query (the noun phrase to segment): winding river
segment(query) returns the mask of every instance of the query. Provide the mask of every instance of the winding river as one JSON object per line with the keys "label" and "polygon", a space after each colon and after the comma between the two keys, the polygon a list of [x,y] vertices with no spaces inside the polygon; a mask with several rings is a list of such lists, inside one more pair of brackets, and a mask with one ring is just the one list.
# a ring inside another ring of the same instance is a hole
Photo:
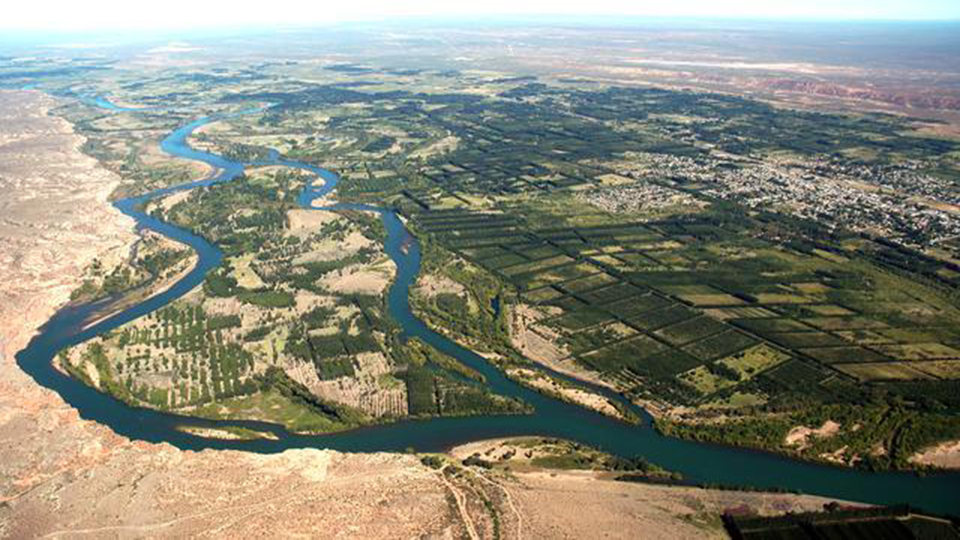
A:
{"label": "winding river", "polygon": [[[298,435],[273,424],[254,421],[218,421],[197,419],[131,406],[91,388],[53,368],[52,361],[57,352],[152,312],[178,299],[201,283],[206,273],[221,263],[222,253],[204,239],[138,211],[143,203],[176,191],[233,180],[244,171],[244,164],[191,148],[186,139],[196,129],[221,117],[202,117],[175,130],[160,143],[163,150],[174,156],[206,163],[218,171],[209,178],[115,202],[116,208],[136,221],[138,228],[148,228],[191,247],[200,255],[197,266],[170,289],[85,328],[82,324],[104,306],[88,305],[65,308],[56,314],[17,357],[19,366],[41,385],[56,391],[85,418],[104,424],[125,437],[153,442],[166,442],[183,449],[227,448],[266,453],[306,447],[328,448],[353,452],[400,451],[411,448],[421,451],[443,451],[455,445],[487,438],[534,434],[572,439],[624,456],[640,455],[695,482],[764,488],[780,488],[844,499],[882,504],[907,503],[933,512],[960,514],[960,474],[943,473],[920,476],[910,473],[874,473],[797,461],[763,452],[663,437],[648,425],[632,426],[529,390],[504,377],[502,373],[477,354],[432,331],[412,314],[407,296],[420,268],[420,248],[394,211],[385,208],[340,204],[330,207],[371,210],[379,213],[387,230],[386,253],[397,263],[397,276],[388,293],[388,310],[408,337],[417,337],[484,374],[492,391],[522,399],[535,408],[535,414],[519,416],[489,416],[408,420],[325,435]],[[186,425],[199,427],[242,426],[273,433],[278,440],[237,441],[201,438],[177,429]],[[315,172],[325,183],[307,186],[299,197],[300,205],[310,208],[313,200],[330,192],[338,182],[336,174],[313,166],[276,157],[268,163]],[[96,104],[107,109],[137,111],[113,106],[107,100],[97,99]],[[605,389],[597,389],[622,403],[626,401]]]}

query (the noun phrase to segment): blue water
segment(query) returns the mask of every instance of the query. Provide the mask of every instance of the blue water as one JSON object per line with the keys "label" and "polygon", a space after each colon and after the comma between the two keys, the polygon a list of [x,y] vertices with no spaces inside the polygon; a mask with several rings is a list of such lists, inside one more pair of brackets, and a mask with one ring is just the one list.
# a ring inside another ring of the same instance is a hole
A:
{"label": "blue water", "polygon": [[[641,455],[665,468],[682,473],[689,481],[761,488],[778,488],[878,504],[906,503],[934,512],[960,514],[960,474],[944,473],[922,477],[908,473],[873,473],[796,461],[762,452],[662,437],[648,425],[633,426],[539,394],[514,383],[477,354],[430,330],[409,308],[409,290],[420,270],[420,247],[393,210],[368,206],[339,204],[330,208],[371,210],[380,214],[387,232],[385,251],[397,264],[397,276],[388,293],[388,310],[407,337],[417,337],[484,374],[492,391],[520,398],[534,407],[534,415],[407,420],[334,434],[312,436],[293,434],[274,424],[252,421],[215,421],[191,418],[130,406],[95,390],[54,369],[51,362],[58,351],[84,341],[158,309],[183,296],[202,282],[204,275],[221,263],[222,253],[204,239],[140,212],[142,203],[172,192],[234,179],[244,171],[244,164],[191,148],[185,140],[197,128],[219,118],[205,116],[179,128],[162,141],[161,148],[169,154],[210,164],[217,172],[202,180],[115,202],[117,209],[136,220],[139,228],[147,228],[193,247],[200,257],[196,268],[169,290],[84,329],[83,323],[104,306],[92,305],[67,308],[57,313],[17,357],[18,364],[42,386],[55,390],[85,418],[96,421],[131,439],[169,443],[184,449],[228,448],[267,453],[306,447],[330,448],[345,451],[442,451],[461,443],[487,438],[517,435],[542,435],[572,439],[624,456]],[[186,425],[208,427],[228,425],[249,427],[274,433],[279,440],[231,441],[195,437],[176,428]],[[273,156],[271,163],[315,172],[325,183],[307,186],[298,198],[301,205],[309,208],[313,200],[329,193],[340,179],[331,171]],[[635,407],[605,389],[597,389],[637,411]]]}
{"label": "blue water", "polygon": [[82,97],[81,100],[88,104],[108,110],[118,112],[146,112],[160,110],[155,107],[123,107],[115,104],[107,98],[100,96],[96,96],[94,97]]}

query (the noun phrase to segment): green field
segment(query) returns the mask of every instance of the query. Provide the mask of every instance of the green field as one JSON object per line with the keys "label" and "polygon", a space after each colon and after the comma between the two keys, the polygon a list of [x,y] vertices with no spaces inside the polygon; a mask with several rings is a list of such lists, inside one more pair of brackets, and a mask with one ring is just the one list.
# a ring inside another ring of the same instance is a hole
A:
{"label": "green field", "polygon": [[[176,107],[199,107],[207,114],[245,110],[255,103],[272,103],[270,110],[226,117],[191,140],[196,146],[245,159],[261,159],[270,153],[336,169],[343,179],[333,196],[343,202],[370,203],[396,210],[422,245],[423,274],[448,287],[430,293],[415,286],[410,305],[428,325],[506,367],[531,364],[516,342],[517,314],[537,310],[541,317],[523,322],[561,356],[603,378],[631,400],[689,412],[685,435],[785,451],[776,439],[789,424],[843,411],[849,424],[873,425],[853,461],[879,468],[905,466],[903,452],[924,442],[960,436],[955,362],[960,360],[960,246],[942,226],[920,226],[903,212],[888,220],[859,214],[861,204],[839,207],[818,189],[838,170],[870,172],[858,181],[907,207],[918,198],[960,195],[959,142],[919,134],[909,118],[878,114],[840,115],[789,109],[734,95],[533,79],[494,83],[477,73],[429,70],[399,75],[376,64],[358,71],[295,63],[271,65],[263,78],[232,64],[215,73],[172,66],[160,76],[110,70],[81,90],[70,76],[50,83],[65,95],[115,95],[117,100],[174,107],[170,113],[108,115],[78,99],[59,110],[88,141],[85,149],[123,179],[119,197],[189,180],[192,170],[155,152],[159,135],[192,118]],[[105,336],[102,352],[82,358],[75,376],[95,379],[132,402],[176,410],[228,402],[238,410],[254,411],[270,392],[261,381],[266,366],[296,366],[317,389],[335,381],[359,385],[392,407],[381,416],[521,412],[524,405],[490,395],[472,370],[402,341],[380,294],[343,293],[328,285],[350,271],[383,262],[383,228],[364,212],[346,212],[310,234],[292,232],[291,211],[305,179],[288,171],[251,172],[233,184],[195,189],[186,199],[148,211],[210,240],[224,252],[227,266],[209,274],[195,298]],[[126,289],[183,257],[169,253],[139,263],[140,270],[97,275],[77,296],[87,298]],[[750,189],[784,195],[777,186],[808,176],[814,204],[803,212],[799,200],[759,205],[730,188],[768,173],[777,177]],[[891,172],[942,179],[938,193],[915,193],[909,181],[892,188],[881,183]],[[716,418],[719,407],[732,425],[752,426],[723,432],[690,427]],[[877,410],[893,410],[904,423],[873,421]],[[332,423],[360,423],[333,410],[322,413]],[[281,405],[286,423],[309,423]],[[339,254],[347,240],[365,247]],[[882,450],[870,454],[867,437]]]}

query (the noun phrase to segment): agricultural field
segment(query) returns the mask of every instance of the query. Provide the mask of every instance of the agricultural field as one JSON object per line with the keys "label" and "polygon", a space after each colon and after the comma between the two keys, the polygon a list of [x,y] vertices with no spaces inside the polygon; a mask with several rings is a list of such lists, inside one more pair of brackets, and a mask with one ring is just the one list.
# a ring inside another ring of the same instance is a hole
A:
{"label": "agricultural field", "polygon": [[[910,453],[935,441],[960,437],[960,269],[955,262],[960,221],[947,207],[960,201],[960,142],[917,135],[911,119],[878,114],[841,115],[775,108],[759,101],[726,95],[494,76],[441,70],[394,71],[370,66],[290,62],[248,71],[232,64],[215,73],[177,70],[134,86],[120,74],[84,92],[106,91],[122,103],[167,104],[168,110],[105,115],[80,100],[63,109],[90,138],[89,150],[126,178],[120,196],[173,183],[191,171],[146,149],[186,116],[182,92],[202,92],[205,112],[236,112],[192,135],[191,145],[250,162],[275,154],[337,170],[342,179],[333,197],[339,200],[394,208],[422,245],[423,265],[410,304],[428,326],[479,352],[508,372],[546,367],[612,388],[654,413],[663,432],[797,454],[805,458],[884,468],[905,466]],[[468,369],[424,346],[400,342],[382,302],[392,274],[375,218],[357,211],[306,216],[292,206],[304,179],[264,169],[228,186],[197,190],[188,197],[150,210],[209,239],[224,250],[227,264],[179,304],[103,338],[100,351],[71,351],[75,373],[122,389],[131,400],[179,410],[232,399],[238,410],[257,410],[243,397],[270,392],[266,380],[348,410],[344,424],[410,415],[523,410],[521,405],[487,395]],[[785,442],[791,427],[838,421],[842,434],[805,446]],[[878,410],[899,421],[875,421]]]}
{"label": "agricultural field", "polygon": [[[664,412],[662,430],[693,436],[671,424],[696,425],[716,417],[789,424],[799,407],[824,408],[840,402],[856,408],[906,402],[931,412],[916,419],[917,441],[893,441],[877,430],[871,466],[902,466],[907,451],[960,426],[942,412],[957,406],[955,398],[942,399],[957,389],[958,335],[954,328],[960,314],[949,287],[913,277],[899,269],[883,266],[861,249],[843,251],[843,262],[819,256],[798,240],[792,245],[776,244],[764,236],[762,227],[748,216],[726,217],[709,209],[676,219],[559,229],[522,226],[521,216],[504,209],[503,215],[462,210],[413,212],[417,226],[433,240],[500,279],[504,298],[549,312],[529,328],[562,347],[552,360],[572,362],[641,404]],[[811,458],[860,463],[866,453],[834,458],[835,449],[789,448],[781,440],[746,437],[741,441],[721,440],[801,453]],[[476,227],[476,220],[506,225]],[[720,256],[738,245],[735,257]],[[940,390],[923,397],[923,387]],[[887,446],[903,445],[894,456]]]}
{"label": "agricultural field", "polygon": [[401,342],[384,307],[384,296],[396,270],[382,250],[383,227],[375,216],[353,211],[336,212],[301,209],[295,204],[296,193],[306,180],[305,175],[274,168],[254,169],[237,181],[192,191],[188,196],[152,203],[149,211],[215,242],[225,252],[225,264],[207,276],[203,286],[171,305],[62,354],[60,365],[84,381],[131,403],[212,418],[270,420],[302,432],[326,432],[404,416],[523,412],[521,403],[489,394],[478,380],[462,380],[467,368],[420,342]]}

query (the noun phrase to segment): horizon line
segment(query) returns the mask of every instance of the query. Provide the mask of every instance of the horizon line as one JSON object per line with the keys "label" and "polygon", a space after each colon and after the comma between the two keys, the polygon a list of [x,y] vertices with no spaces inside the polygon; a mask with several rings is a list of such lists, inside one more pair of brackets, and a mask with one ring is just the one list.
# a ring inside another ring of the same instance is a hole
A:
{"label": "horizon line", "polygon": [[78,34],[108,32],[112,35],[149,32],[160,33],[191,32],[210,30],[291,30],[321,27],[400,23],[438,23],[475,25],[485,23],[555,24],[559,23],[589,26],[601,23],[612,23],[616,26],[628,26],[646,22],[759,23],[803,24],[941,24],[960,23],[960,16],[944,18],[825,17],[809,16],[724,16],[720,15],[700,16],[678,15],[556,14],[540,14],[533,13],[518,15],[468,15],[363,17],[336,20],[258,22],[240,22],[215,24],[163,25],[154,26],[130,25],[91,26],[83,28],[24,26],[6,26],[0,23],[0,31],[24,34],[43,34],[47,35]]}

